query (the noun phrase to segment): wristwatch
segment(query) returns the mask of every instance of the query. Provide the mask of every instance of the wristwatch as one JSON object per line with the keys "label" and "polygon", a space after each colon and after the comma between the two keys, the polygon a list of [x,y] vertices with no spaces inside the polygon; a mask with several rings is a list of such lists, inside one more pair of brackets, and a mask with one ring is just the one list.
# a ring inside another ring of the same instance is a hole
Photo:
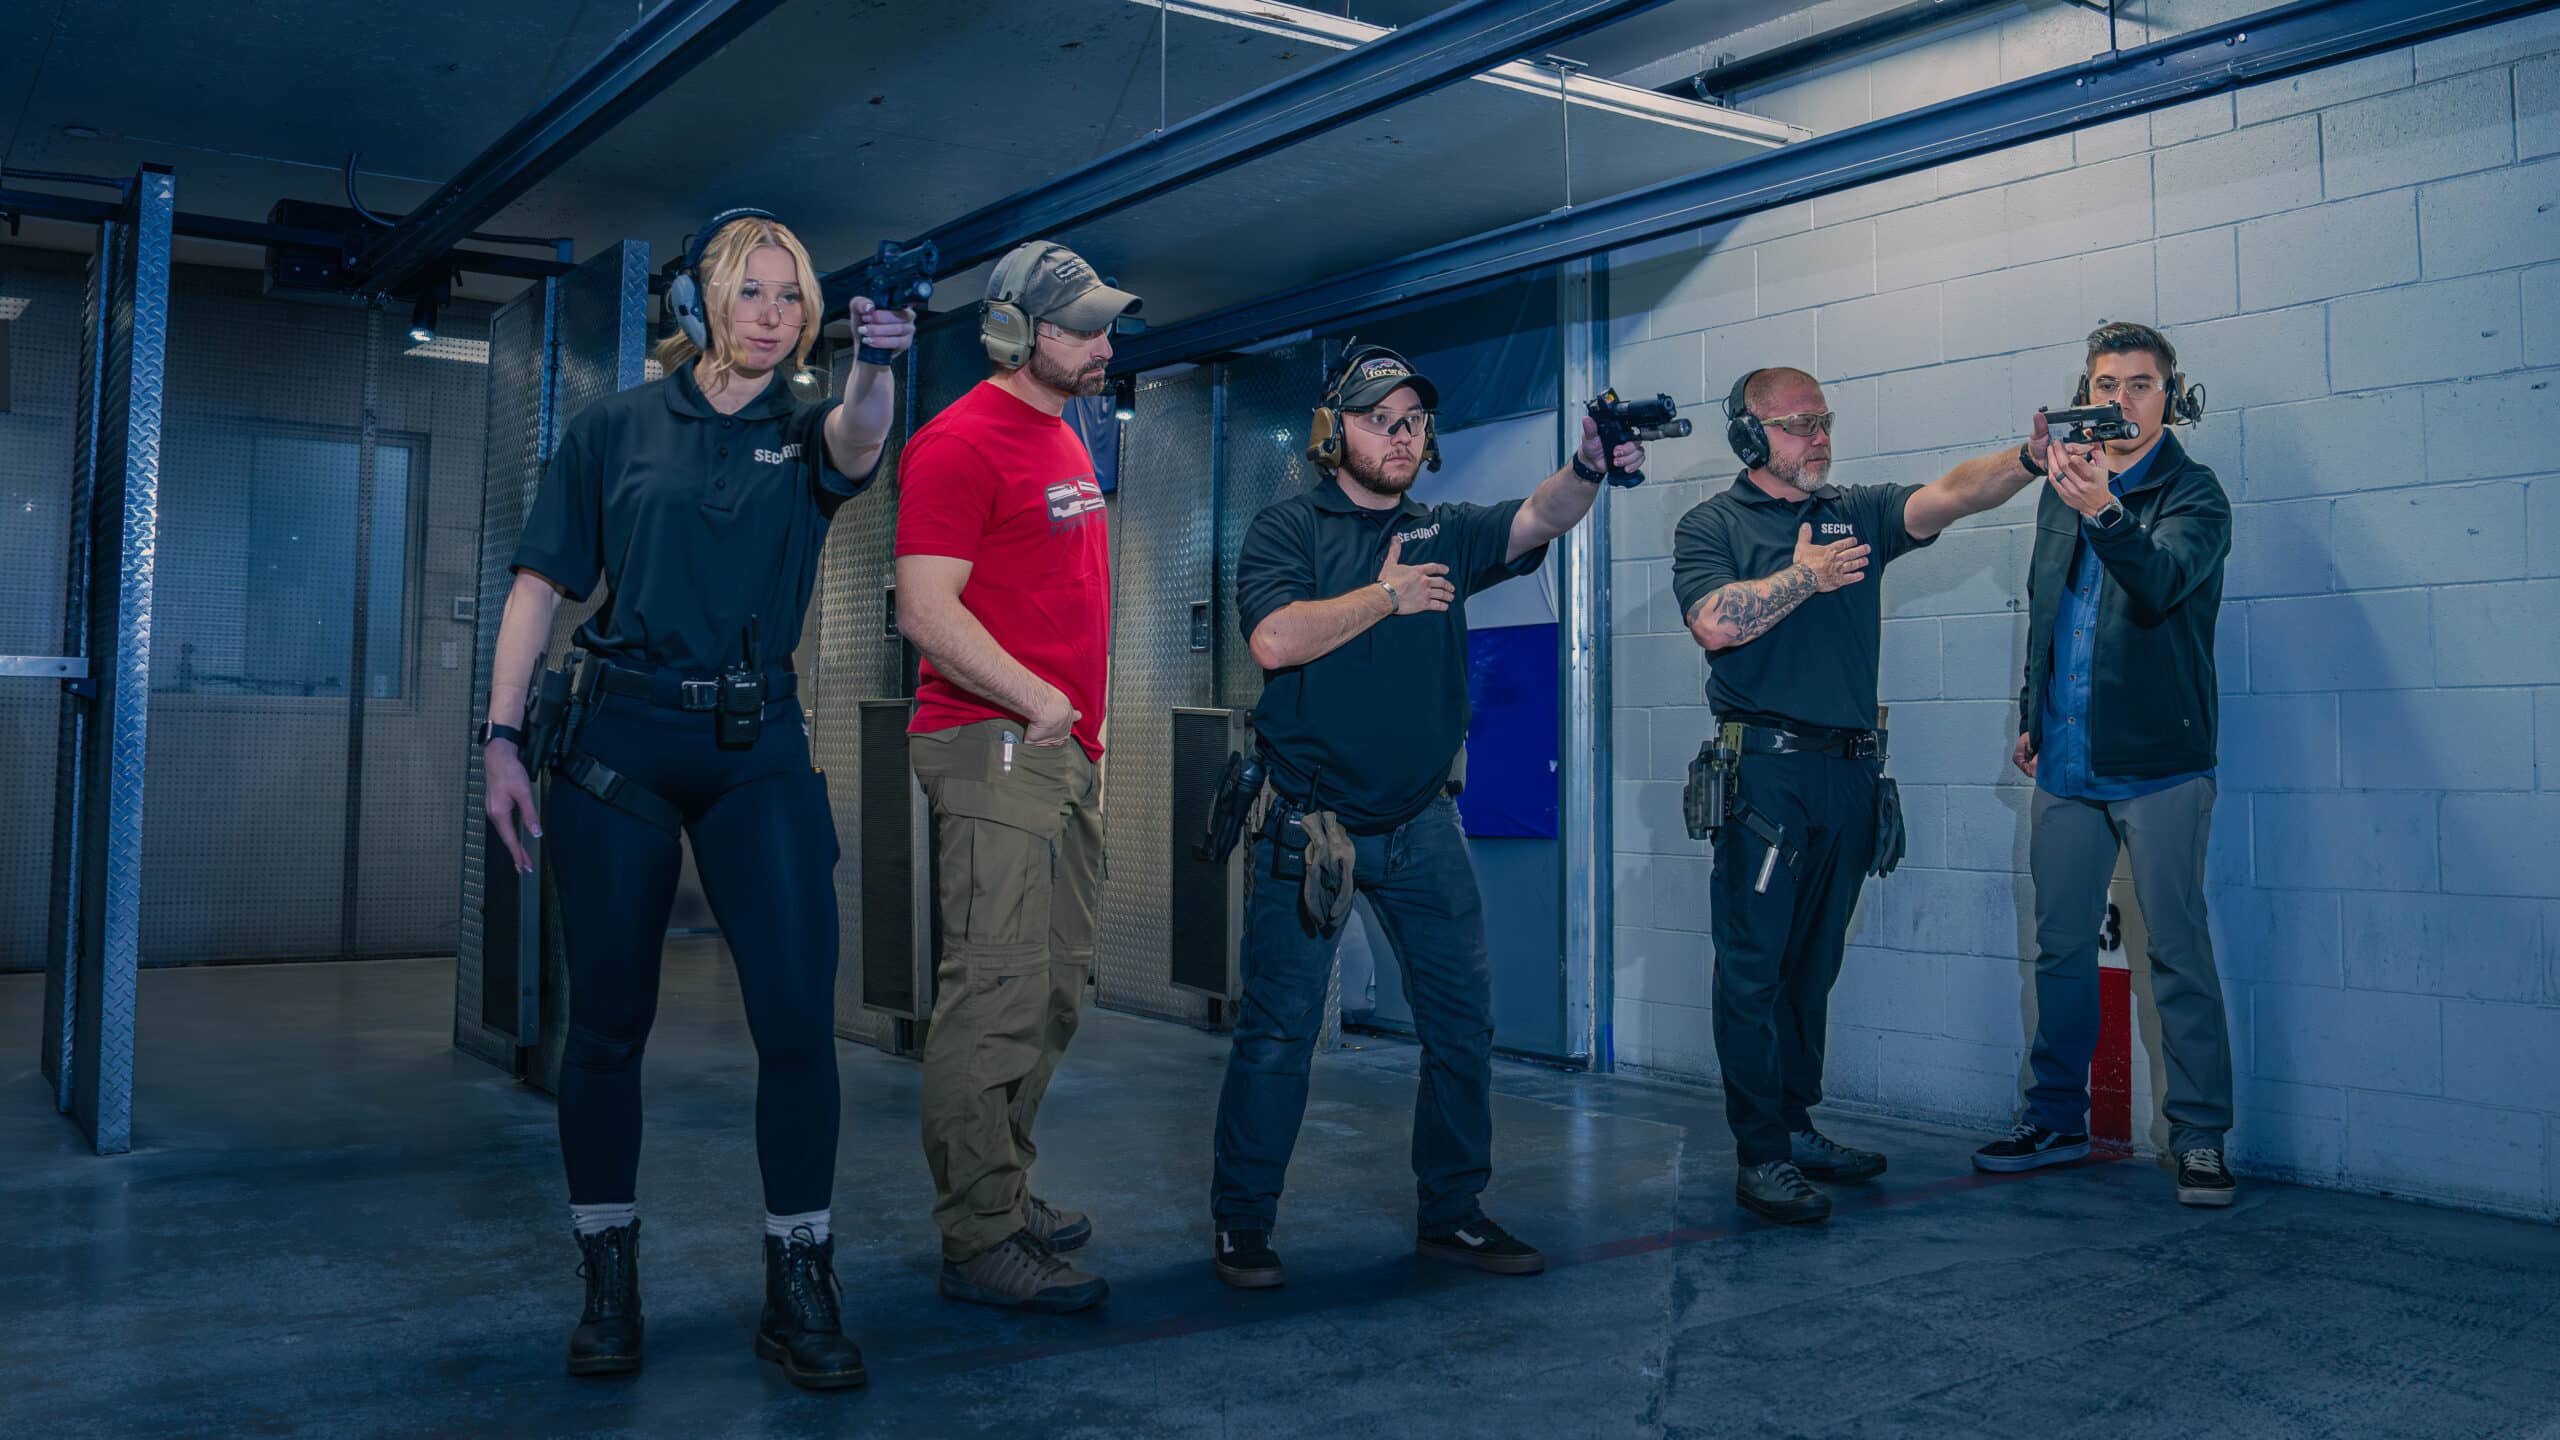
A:
{"label": "wristwatch", "polygon": [[1580,450],[1576,449],[1571,456],[1571,467],[1575,475],[1584,482],[1597,485],[1605,482],[1607,478],[1606,471],[1593,469],[1583,460]]}
{"label": "wristwatch", "polygon": [[2111,499],[2092,520],[2092,524],[2099,530],[2111,530],[2123,521],[2126,511],[2119,501]]}
{"label": "wristwatch", "polygon": [[2034,459],[2031,448],[2031,442],[2022,442],[2017,455],[2018,462],[2025,471],[2032,476],[2041,478],[2046,476],[2047,470]]}
{"label": "wristwatch", "polygon": [[483,747],[495,740],[506,740],[522,750],[525,736],[519,728],[485,720],[478,733],[478,743]]}
{"label": "wristwatch", "polygon": [[1384,591],[1389,599],[1391,607],[1390,616],[1401,613],[1401,603],[1399,595],[1391,584],[1382,580],[1377,582],[1378,587]]}

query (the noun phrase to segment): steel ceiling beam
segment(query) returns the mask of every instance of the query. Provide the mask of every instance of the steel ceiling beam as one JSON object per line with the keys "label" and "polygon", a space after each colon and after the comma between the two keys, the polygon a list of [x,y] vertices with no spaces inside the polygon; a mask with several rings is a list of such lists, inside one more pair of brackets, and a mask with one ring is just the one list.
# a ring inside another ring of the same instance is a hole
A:
{"label": "steel ceiling beam", "polygon": [[1462,288],[1964,158],[2553,6],[2554,0],[2306,0],[1803,142],[1580,207],[1518,223],[1138,335],[1119,343],[1115,371],[1131,372],[1228,353],[1267,339],[1390,309]]}
{"label": "steel ceiling beam", "polygon": [[[175,216],[174,231],[179,236],[262,247],[283,246],[322,248],[341,247],[347,238],[337,232],[253,221],[202,213],[180,212]],[[16,216],[96,225],[115,218],[121,209],[117,202],[17,189],[0,189],[0,216]],[[569,273],[575,266],[552,259],[457,249],[445,256],[449,269],[523,279],[537,279]]]}
{"label": "steel ceiling beam", "polygon": [[568,161],[575,154],[779,6],[783,0],[664,0],[583,70],[388,231],[368,243],[351,271],[351,287],[362,293],[391,293],[440,263],[476,229]]}
{"label": "steel ceiling beam", "polygon": [[[1077,169],[1005,197],[919,237],[902,249],[930,242],[939,248],[938,278],[964,272],[1026,240],[1055,233],[1229,169],[1382,109],[1468,78],[1481,71],[1666,3],[1661,0],[1467,0],[1101,157]],[[825,275],[822,284],[832,296],[858,283],[866,266],[858,264]]]}

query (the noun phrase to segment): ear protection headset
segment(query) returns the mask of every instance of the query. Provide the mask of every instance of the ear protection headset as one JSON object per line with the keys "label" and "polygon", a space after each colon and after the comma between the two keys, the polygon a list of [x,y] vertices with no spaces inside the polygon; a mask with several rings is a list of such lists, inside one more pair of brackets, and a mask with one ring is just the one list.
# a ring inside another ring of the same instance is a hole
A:
{"label": "ear protection headset", "polygon": [[[1340,395],[1358,368],[1370,360],[1388,358],[1409,372],[1412,364],[1399,353],[1383,346],[1359,344],[1355,336],[1348,344],[1342,361],[1311,418],[1310,440],[1305,452],[1310,461],[1327,472],[1338,469],[1344,457],[1343,418],[1340,406]],[[1424,435],[1423,461],[1426,469],[1435,473],[1443,464],[1435,426]]]}
{"label": "ear protection headset", "polygon": [[1745,373],[1735,381],[1725,403],[1727,441],[1734,454],[1750,469],[1760,468],[1770,460],[1771,451],[1764,422],[1747,410],[1746,392],[1751,380],[1762,371],[1755,369]]}
{"label": "ear protection headset", "polygon": [[[2163,419],[2165,424],[2195,424],[2201,421],[2205,410],[2206,390],[2200,385],[2190,385],[2183,373],[2173,370],[2167,382],[2167,405]],[[2073,407],[2084,407],[2091,403],[2090,383],[2085,368],[2075,387]]]}
{"label": "ear protection headset", "polygon": [[1037,344],[1036,323],[1018,304],[1025,283],[1056,245],[1043,243],[1000,260],[990,275],[986,296],[980,304],[980,339],[992,362],[1007,369],[1019,369],[1028,363]]}
{"label": "ear protection headset", "polygon": [[688,239],[679,271],[671,278],[667,294],[668,307],[681,331],[699,350],[710,351],[707,318],[699,269],[709,244],[726,225],[744,219],[762,219],[781,223],[774,213],[757,207],[737,207],[717,213]]}

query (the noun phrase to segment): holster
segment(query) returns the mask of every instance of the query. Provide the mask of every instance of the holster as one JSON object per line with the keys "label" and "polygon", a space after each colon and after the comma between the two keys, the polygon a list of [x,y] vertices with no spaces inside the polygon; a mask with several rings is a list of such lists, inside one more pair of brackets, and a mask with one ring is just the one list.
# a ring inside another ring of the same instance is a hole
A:
{"label": "holster", "polygon": [[1231,752],[1215,793],[1203,838],[1192,847],[1193,858],[1212,863],[1223,863],[1240,842],[1264,785],[1259,756]]}
{"label": "holster", "polygon": [[1898,785],[1890,776],[1878,775],[1876,785],[1876,838],[1869,873],[1881,877],[1889,875],[1903,859],[1907,846],[1907,836]]}
{"label": "holster", "polygon": [[1712,732],[1690,764],[1683,797],[1684,821],[1690,839],[1711,842],[1732,814],[1739,792],[1738,768],[1741,750],[1741,724],[1726,722]]}

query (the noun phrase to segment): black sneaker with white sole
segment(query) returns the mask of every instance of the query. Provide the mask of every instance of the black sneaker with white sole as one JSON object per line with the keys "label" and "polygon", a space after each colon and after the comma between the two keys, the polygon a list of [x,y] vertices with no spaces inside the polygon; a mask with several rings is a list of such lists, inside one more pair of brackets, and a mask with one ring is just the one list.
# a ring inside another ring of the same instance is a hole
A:
{"label": "black sneaker with white sole", "polygon": [[1467,1265],[1490,1273],[1512,1275],[1538,1274],[1545,1268],[1544,1257],[1538,1250],[1513,1236],[1488,1218],[1480,1215],[1473,1220],[1443,1234],[1421,1234],[1417,1240],[1417,1252],[1423,1256]]}
{"label": "black sneaker with white sole", "polygon": [[2221,1150],[2214,1148],[2199,1148],[2179,1152],[2177,1158],[2177,1198],[2180,1204],[2203,1207],[2219,1207],[2231,1205],[2236,1197],[2236,1181],[2227,1167]]}
{"label": "black sneaker with white sole", "polygon": [[1992,1173],[2016,1173],[2088,1158],[2092,1148],[2089,1135],[2056,1132],[2028,1122],[2020,1122],[2007,1137],[1978,1148],[1972,1156],[1975,1168]]}
{"label": "black sneaker with white sole", "polygon": [[1799,1170],[1810,1179],[1844,1184],[1866,1182],[1884,1173],[1888,1166],[1888,1157],[1881,1153],[1861,1150],[1841,1145],[1809,1127],[1792,1133],[1790,1137],[1790,1158]]}
{"label": "black sneaker with white sole", "polygon": [[1262,1230],[1218,1231],[1213,1256],[1218,1277],[1230,1286],[1244,1289],[1277,1288],[1285,1282],[1285,1273],[1280,1259],[1269,1243],[1269,1232]]}

